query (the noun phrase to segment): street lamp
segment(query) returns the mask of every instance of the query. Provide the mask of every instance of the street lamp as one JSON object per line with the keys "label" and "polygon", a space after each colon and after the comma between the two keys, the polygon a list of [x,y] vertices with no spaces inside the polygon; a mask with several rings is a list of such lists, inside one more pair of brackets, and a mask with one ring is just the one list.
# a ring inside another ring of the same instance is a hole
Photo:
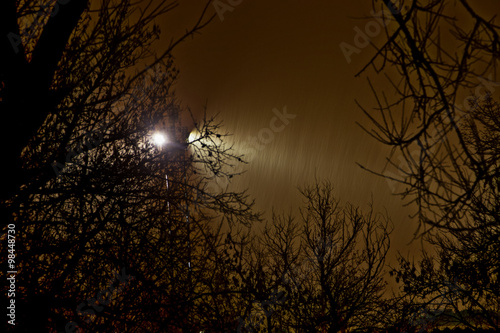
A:
{"label": "street lamp", "polygon": [[[177,144],[169,142],[168,137],[164,133],[160,132],[154,132],[151,137],[153,144],[160,148],[164,145],[168,143],[169,145],[169,150],[183,150],[188,148],[188,142]],[[187,194],[187,190],[185,188],[184,193],[186,202],[185,213],[185,217],[187,229],[188,253],[188,263],[187,263],[189,275],[190,277],[192,268],[191,265],[191,259],[190,224],[190,219],[189,208],[187,200],[188,198]],[[168,192],[170,187],[168,174],[165,175],[166,181],[166,186]],[[171,202],[167,201],[168,213],[170,217],[170,203]],[[185,173],[184,177],[187,184],[187,176]],[[171,232],[169,229],[169,234]]]}
{"label": "street lamp", "polygon": [[152,136],[153,143],[159,147],[163,146],[166,142],[167,144],[167,139],[165,135],[163,133],[159,132],[155,132]]}

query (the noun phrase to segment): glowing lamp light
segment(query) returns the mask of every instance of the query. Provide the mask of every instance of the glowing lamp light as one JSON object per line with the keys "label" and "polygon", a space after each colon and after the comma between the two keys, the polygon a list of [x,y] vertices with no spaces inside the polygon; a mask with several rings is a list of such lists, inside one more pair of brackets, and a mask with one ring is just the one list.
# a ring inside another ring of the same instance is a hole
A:
{"label": "glowing lamp light", "polygon": [[167,142],[167,140],[164,134],[157,132],[152,135],[152,139],[154,144],[161,147],[163,145]]}
{"label": "glowing lamp light", "polygon": [[193,130],[189,135],[188,142],[191,143],[199,138],[199,132],[197,130]]}

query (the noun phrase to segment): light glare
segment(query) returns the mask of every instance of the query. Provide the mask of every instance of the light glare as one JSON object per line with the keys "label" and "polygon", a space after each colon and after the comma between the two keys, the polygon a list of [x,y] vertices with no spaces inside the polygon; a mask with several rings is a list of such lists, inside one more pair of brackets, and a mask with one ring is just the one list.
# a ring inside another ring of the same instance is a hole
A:
{"label": "light glare", "polygon": [[160,146],[164,145],[167,141],[165,136],[161,133],[156,133],[154,134],[153,134],[152,138],[155,145]]}

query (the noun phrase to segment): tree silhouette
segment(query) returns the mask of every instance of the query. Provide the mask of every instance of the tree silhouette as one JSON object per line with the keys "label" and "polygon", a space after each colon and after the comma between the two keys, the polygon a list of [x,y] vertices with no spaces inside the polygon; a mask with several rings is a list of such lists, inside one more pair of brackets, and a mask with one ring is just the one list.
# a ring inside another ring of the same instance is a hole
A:
{"label": "tree silhouette", "polygon": [[373,112],[363,110],[374,126],[366,131],[379,141],[393,148],[385,170],[376,173],[400,184],[399,193],[415,211],[421,228],[416,232],[436,248],[437,256],[425,255],[420,264],[415,265],[408,259],[400,258],[401,266],[394,271],[403,284],[403,294],[428,309],[429,313],[440,312],[439,319],[457,322],[472,328],[498,328],[499,315],[498,280],[499,263],[496,254],[500,246],[499,185],[499,107],[495,94],[499,48],[499,27],[492,18],[483,17],[466,1],[414,1],[396,10],[390,0],[383,0],[384,5],[390,9],[396,26],[386,28],[386,40],[360,74],[372,66],[377,73],[384,71],[392,89],[393,97],[379,90],[369,81],[378,105]]}
{"label": "tree silhouette", "polygon": [[[224,270],[218,263],[228,245],[223,242],[221,227],[247,224],[257,219],[244,193],[210,191],[210,183],[221,177],[232,177],[231,167],[242,161],[223,141],[227,135],[212,117],[194,121],[194,135],[188,140],[189,130],[181,125],[182,114],[188,112],[179,106],[172,89],[177,73],[170,54],[175,46],[208,24],[213,17],[206,17],[207,3],[197,22],[161,54],[153,53],[153,43],[161,34],[154,20],[176,8],[174,3],[114,1],[60,1],[41,8],[37,1],[9,1],[0,3],[1,57],[0,66],[1,107],[5,116],[1,133],[5,143],[4,158],[7,162],[2,193],[2,221],[16,226],[16,326],[15,331],[74,331],[78,329],[95,332],[124,331],[192,331],[206,325],[207,320],[200,309],[213,302],[214,293],[229,292],[212,288]],[[169,141],[159,148],[151,140],[155,131],[163,131]],[[6,263],[7,255],[2,255],[2,263]]]}
{"label": "tree silhouette", "polygon": [[385,285],[383,278],[386,254],[389,248],[389,231],[388,220],[372,211],[365,213],[350,204],[342,205],[333,195],[333,187],[328,181],[301,189],[304,200],[299,221],[290,216],[275,215],[259,239],[257,250],[252,249],[253,257],[248,262],[250,274],[242,278],[253,301],[248,303],[241,332],[272,332],[277,331],[314,332],[337,332],[341,330],[354,329],[359,330],[380,327],[381,314],[379,310],[383,302],[382,296]]}

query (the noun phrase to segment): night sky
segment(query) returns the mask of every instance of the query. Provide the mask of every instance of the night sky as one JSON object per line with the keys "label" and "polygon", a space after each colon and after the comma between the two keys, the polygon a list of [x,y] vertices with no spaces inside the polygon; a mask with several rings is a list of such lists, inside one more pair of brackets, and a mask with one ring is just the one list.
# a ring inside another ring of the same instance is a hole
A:
{"label": "night sky", "polygon": [[[10,160],[2,196],[2,218],[8,223],[0,239],[8,238],[9,307],[12,329],[31,331],[39,324],[48,327],[116,327],[161,328],[168,332],[221,331],[253,323],[257,312],[266,314],[268,328],[282,326],[307,331],[327,327],[331,331],[362,327],[421,328],[477,320],[478,327],[498,316],[498,192],[498,118],[500,87],[498,68],[499,27],[491,23],[500,9],[499,0],[447,2],[447,7],[419,7],[423,1],[396,12],[389,1],[338,1],[200,0],[140,3],[135,13],[126,11],[130,3],[58,1],[51,13],[41,8],[33,19],[20,2],[5,2],[0,12],[5,61],[0,71],[0,106],[5,106],[5,160]],[[162,9],[172,3],[172,11],[156,18],[159,40],[148,48],[157,31],[132,22],[157,5]],[[100,286],[114,268],[136,281],[126,290],[111,281],[104,290]],[[324,203],[328,185],[301,195],[299,189],[331,181],[336,199]],[[244,190],[255,203],[254,210],[262,213],[263,224],[238,194]],[[36,42],[33,34],[20,36],[34,29],[42,17],[48,21]],[[246,162],[229,171],[218,169],[241,156]],[[404,200],[400,194],[408,189],[388,176],[409,182],[410,196]],[[210,23],[192,36],[189,30],[213,16]],[[366,130],[381,138],[397,143],[395,150],[372,137]],[[170,54],[179,77],[170,76]],[[285,216],[264,229],[275,213]],[[344,225],[327,224],[329,213]],[[380,218],[379,213],[392,222],[387,231]],[[211,131],[213,115],[223,126]],[[224,172],[243,174],[228,182]],[[337,199],[345,209],[329,211]],[[159,63],[149,79],[147,65]],[[432,228],[440,232],[425,234],[421,228]],[[223,147],[209,146],[222,137]],[[299,209],[309,204],[309,210],[301,216]],[[294,217],[299,224],[290,223],[286,215]],[[171,98],[171,81],[177,98]]]}
{"label": "night sky", "polygon": [[[402,208],[401,198],[393,196],[388,182],[361,169],[356,162],[381,171],[389,150],[368,136],[355,122],[369,123],[355,103],[355,98],[369,108],[373,105],[365,76],[355,79],[356,72],[360,70],[374,53],[373,46],[364,47],[359,54],[353,53],[349,64],[338,45],[343,41],[354,46],[355,26],[364,29],[365,23],[376,20],[370,16],[371,2],[354,5],[339,1],[292,2],[244,1],[232,11],[225,12],[223,21],[218,17],[196,37],[177,48],[174,53],[181,74],[176,91],[182,102],[192,108],[195,113],[200,114],[206,102],[209,114],[219,113],[228,131],[234,134],[235,149],[246,156],[248,172],[234,183],[236,187],[249,189],[249,194],[256,199],[256,208],[268,212],[273,208],[288,211],[302,202],[296,186],[314,183],[315,179],[330,179],[335,187],[337,196],[344,202],[348,201],[367,209],[372,195],[376,211],[387,210],[395,225],[395,230],[392,236],[392,250],[405,252],[416,227],[408,217],[410,210]],[[289,114],[296,115],[282,131],[274,133],[274,140],[262,145],[261,150],[251,148],[249,137],[257,137],[262,128],[269,128],[269,123],[274,116],[273,109],[283,110],[285,105]],[[202,6],[184,4],[170,17],[183,21],[185,26],[193,22]],[[161,22],[166,30],[184,25],[177,22]],[[379,44],[385,39],[381,31],[372,41]],[[210,13],[216,12],[212,6]]]}
{"label": "night sky", "polygon": [[[255,0],[243,1],[232,10],[219,15],[198,35],[176,48],[174,54],[180,75],[176,91],[183,105],[190,107],[195,114],[201,115],[205,104],[209,115],[218,113],[226,128],[233,136],[236,152],[245,154],[247,172],[233,183],[236,188],[249,190],[249,194],[256,199],[256,208],[265,212],[294,210],[302,201],[296,186],[311,184],[316,180],[330,179],[334,184],[337,197],[366,209],[373,195],[374,209],[381,212],[387,211],[394,224],[391,244],[392,260],[397,252],[410,253],[421,246],[419,240],[411,243],[418,224],[408,216],[415,211],[410,207],[403,207],[403,201],[392,193],[403,187],[362,170],[356,162],[376,171],[382,171],[390,150],[369,136],[356,123],[360,123],[370,128],[371,124],[356,104],[356,99],[368,110],[375,106],[367,81],[367,76],[377,84],[382,84],[371,69],[356,78],[355,76],[375,53],[373,46],[359,47],[360,52],[351,54],[349,63],[339,45],[344,42],[354,46],[358,28],[364,32],[367,25],[372,29],[371,42],[379,46],[386,40],[383,29],[376,29],[380,24],[373,15],[372,1],[353,2],[341,1],[275,1]],[[185,1],[159,24],[169,36],[178,35],[195,22],[205,2]],[[256,149],[249,142],[251,137],[258,137],[260,130],[269,128],[274,109],[282,110],[286,106],[287,114],[296,115],[282,131],[273,133],[273,139],[262,133],[262,138],[269,142]],[[491,0],[473,4],[476,11],[489,19],[497,11],[498,1]],[[208,14],[217,13],[212,2]],[[377,1],[375,14],[382,8],[381,2]]]}

